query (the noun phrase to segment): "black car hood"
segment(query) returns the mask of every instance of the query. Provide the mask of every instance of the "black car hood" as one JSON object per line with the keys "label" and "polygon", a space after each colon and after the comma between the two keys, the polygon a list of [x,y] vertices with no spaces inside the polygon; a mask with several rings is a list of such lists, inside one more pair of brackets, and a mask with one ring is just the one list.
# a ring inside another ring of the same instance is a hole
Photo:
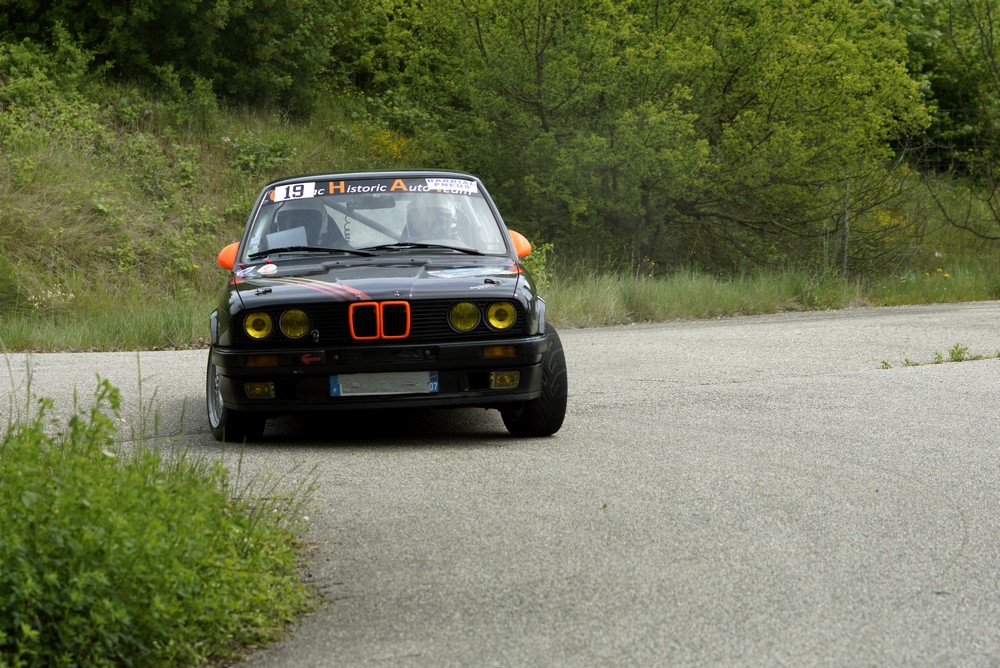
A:
{"label": "black car hood", "polygon": [[232,284],[245,308],[259,308],[275,302],[305,304],[326,301],[408,300],[441,298],[504,299],[513,298],[521,273],[517,263],[506,257],[482,259],[475,262],[445,263],[418,258],[389,260],[375,259],[326,261],[321,263],[298,260],[252,265],[234,272]]}

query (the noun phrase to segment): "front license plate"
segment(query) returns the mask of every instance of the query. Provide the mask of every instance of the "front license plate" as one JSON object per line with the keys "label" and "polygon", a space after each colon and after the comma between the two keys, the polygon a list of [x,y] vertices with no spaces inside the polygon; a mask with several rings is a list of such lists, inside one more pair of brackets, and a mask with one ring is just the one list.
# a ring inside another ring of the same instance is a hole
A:
{"label": "front license plate", "polygon": [[330,376],[330,397],[377,395],[410,394],[424,394],[439,392],[437,371],[420,371],[418,372],[398,372],[343,374]]}

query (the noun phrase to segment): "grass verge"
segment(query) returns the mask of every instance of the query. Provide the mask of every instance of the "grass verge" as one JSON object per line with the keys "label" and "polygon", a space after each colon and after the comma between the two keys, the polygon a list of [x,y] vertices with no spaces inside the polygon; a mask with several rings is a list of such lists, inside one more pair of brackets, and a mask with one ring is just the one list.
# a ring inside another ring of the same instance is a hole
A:
{"label": "grass verge", "polygon": [[309,597],[298,576],[295,548],[303,530],[296,511],[302,498],[252,498],[236,489],[224,466],[183,454],[163,457],[141,439],[127,453],[117,433],[120,399],[117,389],[101,380],[90,411],[77,410],[63,425],[54,420],[51,400],[39,400],[32,417],[7,424],[0,446],[0,641],[0,666],[108,665],[135,666],[187,666],[238,654],[240,649],[276,638],[290,620],[309,606]]}
{"label": "grass verge", "polygon": [[597,275],[572,278],[555,277],[545,293],[550,318],[565,326],[594,326],[796,311],[836,309],[860,306],[881,306],[991,300],[1000,298],[1000,273],[991,269],[960,268],[954,271],[916,272],[872,280],[847,279],[835,276],[818,276],[802,271],[761,272],[726,278],[686,270],[664,277],[617,275]]}

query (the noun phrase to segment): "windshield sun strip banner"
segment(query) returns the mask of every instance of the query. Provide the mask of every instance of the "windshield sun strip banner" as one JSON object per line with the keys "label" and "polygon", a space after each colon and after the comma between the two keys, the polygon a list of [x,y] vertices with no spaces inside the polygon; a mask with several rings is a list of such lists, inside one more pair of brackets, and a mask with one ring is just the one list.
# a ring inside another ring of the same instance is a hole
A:
{"label": "windshield sun strip banner", "polygon": [[304,199],[328,195],[366,194],[420,192],[471,195],[479,194],[477,181],[452,177],[425,177],[423,178],[403,178],[314,181],[282,185],[272,189],[268,196],[269,201],[276,203],[289,200]]}

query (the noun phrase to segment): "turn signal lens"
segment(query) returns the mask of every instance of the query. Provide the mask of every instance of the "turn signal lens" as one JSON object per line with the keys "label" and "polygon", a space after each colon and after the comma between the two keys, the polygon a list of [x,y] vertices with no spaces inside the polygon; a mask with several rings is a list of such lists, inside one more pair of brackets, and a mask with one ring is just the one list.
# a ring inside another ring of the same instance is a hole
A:
{"label": "turn signal lens", "polygon": [[244,329],[247,335],[254,339],[261,340],[267,338],[273,332],[273,321],[271,316],[264,312],[252,312],[245,317],[244,322]]}
{"label": "turn signal lens", "polygon": [[248,368],[258,368],[275,367],[279,366],[279,359],[277,355],[251,355],[246,358],[245,365]]}
{"label": "turn signal lens", "polygon": [[478,306],[470,302],[460,302],[451,307],[449,314],[449,321],[452,327],[461,332],[467,332],[473,330],[479,323],[481,319],[481,314]]}
{"label": "turn signal lens", "polygon": [[291,309],[282,313],[279,322],[279,327],[282,333],[288,338],[297,339],[306,335],[309,331],[310,327],[310,323],[308,315],[304,312],[298,309]]}
{"label": "turn signal lens", "polygon": [[512,345],[500,345],[496,346],[485,346],[482,350],[484,360],[485,359],[492,359],[512,357],[516,357],[516,348]]}
{"label": "turn signal lens", "polygon": [[516,312],[513,305],[508,302],[497,302],[491,304],[487,311],[487,322],[493,329],[500,330],[505,330],[509,328],[514,324],[516,317]]}

